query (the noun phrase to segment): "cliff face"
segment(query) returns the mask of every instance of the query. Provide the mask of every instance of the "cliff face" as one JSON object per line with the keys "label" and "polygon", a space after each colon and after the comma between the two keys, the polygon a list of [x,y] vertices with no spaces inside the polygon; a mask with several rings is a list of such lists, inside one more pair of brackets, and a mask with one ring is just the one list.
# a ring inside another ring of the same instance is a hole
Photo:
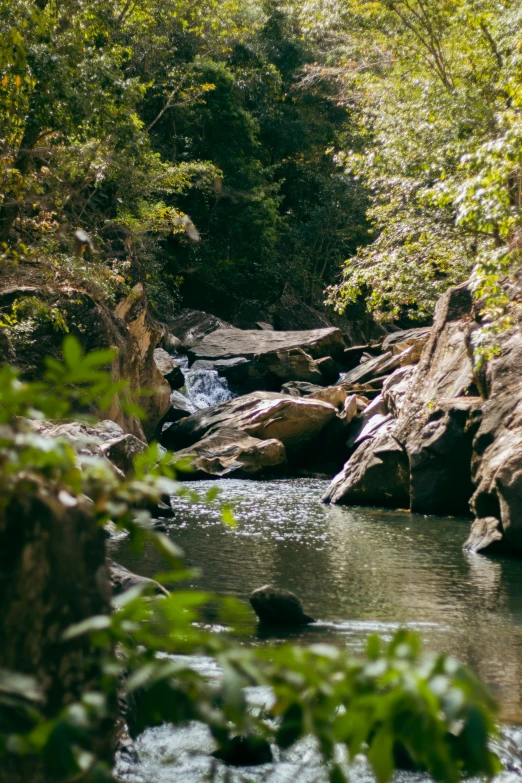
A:
{"label": "cliff face", "polygon": [[[44,370],[45,357],[50,356],[60,359],[65,328],[78,337],[85,352],[108,348],[115,349],[117,353],[110,369],[114,383],[125,380],[128,386],[115,397],[111,406],[103,415],[120,425],[126,433],[133,434],[142,439],[153,436],[159,422],[170,407],[170,387],[158,370],[154,361],[154,351],[162,335],[162,327],[149,315],[146,297],[141,284],[136,285],[128,296],[122,299],[114,310],[106,303],[84,290],[67,285],[55,286],[43,283],[35,285],[0,285],[0,313],[12,318],[14,304],[16,312],[23,313],[24,317],[7,329],[0,330],[0,361],[9,361],[19,368],[27,379],[38,379]],[[150,393],[137,399],[147,416],[143,424],[134,414],[124,411],[125,402],[129,402],[139,389],[146,389]]]}
{"label": "cliff face", "polygon": [[[471,514],[475,519],[466,547],[474,551],[491,550],[520,555],[522,548],[522,382],[520,374],[522,359],[522,313],[514,307],[514,324],[510,330],[498,336],[498,354],[478,371],[474,365],[470,346],[473,332],[480,327],[480,316],[467,285],[463,284],[447,291],[438,303],[433,328],[415,369],[399,368],[384,381],[382,394],[374,402],[374,413],[368,424],[368,434],[333,481],[325,499],[333,503],[408,506],[412,511],[427,514]],[[361,371],[376,374],[379,370],[368,361],[361,365]],[[347,375],[351,379],[357,368]],[[398,406],[396,391],[400,391]]]}

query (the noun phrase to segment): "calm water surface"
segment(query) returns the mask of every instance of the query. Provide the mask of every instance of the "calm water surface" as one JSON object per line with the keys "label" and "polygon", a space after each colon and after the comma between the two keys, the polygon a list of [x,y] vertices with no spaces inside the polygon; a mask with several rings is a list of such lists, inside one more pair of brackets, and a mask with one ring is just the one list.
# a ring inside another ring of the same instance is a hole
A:
{"label": "calm water surface", "polygon": [[[306,611],[319,621],[293,638],[302,643],[328,640],[360,653],[370,632],[377,632],[386,637],[401,625],[420,631],[427,648],[453,653],[471,666],[490,687],[500,704],[505,723],[522,723],[522,562],[471,555],[461,550],[470,524],[467,520],[427,517],[382,509],[327,507],[319,501],[328,483],[320,480],[302,479],[265,482],[232,480],[199,483],[193,487],[202,493],[216,484],[221,489],[221,500],[234,503],[237,528],[224,527],[218,509],[176,498],[176,517],[170,525],[170,537],[185,550],[187,565],[202,570],[193,586],[246,600],[253,589],[267,583],[290,589],[300,597]],[[132,768],[120,767],[120,776],[134,783],[177,781],[200,783],[206,779],[224,780],[225,768],[209,770],[208,756],[198,756],[212,745],[203,728],[195,726],[174,733],[168,726],[148,732],[138,740],[139,763]],[[302,762],[303,750],[297,751],[297,760],[285,756],[272,770],[233,771],[231,781],[255,780],[282,783],[287,780],[320,781],[324,775],[313,766],[313,747],[305,770],[296,771],[296,764]],[[136,557],[124,541],[113,545],[113,558],[139,573],[152,576],[164,567],[153,550]],[[363,764],[356,779],[371,778]],[[264,643],[252,633],[251,644]],[[518,731],[510,741],[519,744]]]}

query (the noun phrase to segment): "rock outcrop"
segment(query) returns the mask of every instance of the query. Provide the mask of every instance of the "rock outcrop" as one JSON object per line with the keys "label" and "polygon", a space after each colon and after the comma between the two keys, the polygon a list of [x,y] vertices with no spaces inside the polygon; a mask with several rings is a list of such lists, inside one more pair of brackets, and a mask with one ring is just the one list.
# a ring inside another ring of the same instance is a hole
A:
{"label": "rock outcrop", "polygon": [[[482,419],[475,438],[473,449],[473,479],[476,487],[471,502],[472,509],[478,519],[474,531],[484,518],[492,517],[497,520],[497,530],[502,539],[494,547],[509,553],[522,553],[522,374],[522,334],[519,320],[512,330],[499,337],[499,355],[490,360],[478,380],[486,400],[482,408]],[[477,549],[487,549],[486,537]]]}
{"label": "rock outcrop", "polygon": [[231,386],[242,393],[259,390],[278,391],[287,381],[306,382],[324,386],[331,379],[335,379],[338,373],[336,361],[331,357],[343,357],[344,341],[340,330],[332,328],[293,332],[280,332],[268,330],[217,329],[195,344],[188,352],[194,369],[213,368],[226,377]]}
{"label": "rock outcrop", "polygon": [[335,477],[323,499],[326,502],[351,505],[371,505],[398,508],[409,508],[409,473],[408,458],[405,450],[394,436],[394,422],[389,418],[370,436],[364,440],[346,464],[342,471]]}
{"label": "rock outcrop", "polygon": [[285,447],[289,461],[293,460],[316,439],[324,428],[337,414],[336,408],[324,402],[307,398],[297,398],[269,392],[255,392],[200,411],[170,426],[162,435],[162,444],[175,451],[186,449],[206,437],[217,433],[224,428],[244,433],[260,440],[268,440],[275,439],[281,442]]}
{"label": "rock outcrop", "polygon": [[[120,425],[124,431],[144,440],[145,436],[152,437],[158,424],[169,408],[170,387],[157,368],[154,359],[154,351],[162,335],[162,328],[151,316],[147,308],[147,301],[142,284],[136,285],[127,297],[121,298],[114,313],[105,302],[84,290],[70,286],[52,287],[43,281],[40,285],[22,285],[0,288],[0,313],[8,313],[15,302],[38,300],[43,312],[59,312],[70,333],[77,336],[85,352],[110,348],[117,351],[110,370],[114,384],[124,380],[129,386],[114,397],[110,408],[103,412],[105,416]],[[32,319],[30,339],[11,345],[4,339],[4,357],[18,367],[26,378],[33,379],[42,377],[46,356],[60,360],[64,332],[55,328],[46,317]],[[145,388],[152,392],[140,398],[139,402],[146,414],[144,425],[135,414],[126,410],[126,403],[130,403],[132,395]]]}
{"label": "rock outcrop", "polygon": [[193,465],[193,478],[206,478],[210,476],[225,477],[251,477],[255,475],[270,474],[281,470],[287,463],[285,447],[281,441],[274,438],[262,440],[251,436],[243,432],[226,427],[214,433],[203,438],[192,446],[175,454],[178,460],[188,459]]}
{"label": "rock outcrop", "polygon": [[322,329],[289,332],[218,329],[207,336],[191,349],[189,354],[192,359],[220,360],[238,357],[251,358],[280,351],[286,351],[300,348],[314,359],[318,359],[327,356],[336,357],[343,354],[345,346],[341,331],[334,327]]}
{"label": "rock outcrop", "polygon": [[[359,429],[348,443],[357,448],[327,492],[325,500],[336,503],[353,503],[402,507],[426,514],[469,514],[469,500],[472,493],[471,458],[474,437],[480,423],[482,403],[475,389],[472,363],[468,351],[468,336],[473,323],[471,294],[466,285],[450,289],[439,301],[433,328],[394,333],[384,340],[382,356],[370,357],[343,377],[343,385],[352,390],[362,381],[371,381],[379,373],[396,368],[383,382],[382,392],[359,418]],[[420,359],[416,367],[411,366],[411,362]]]}
{"label": "rock outcrop", "polygon": [[164,587],[154,580],[134,573],[123,566],[113,561],[109,561],[109,577],[113,595],[118,595],[134,587],[141,587],[150,588],[155,594],[159,595],[168,596],[169,592]]}
{"label": "rock outcrop", "polygon": [[27,426],[45,438],[66,440],[78,455],[80,466],[83,458],[97,457],[107,459],[113,467],[125,474],[132,473],[134,458],[147,449],[147,444],[133,435],[125,434],[120,426],[111,420],[103,420],[92,424],[79,421],[57,423],[45,421],[27,421]]}

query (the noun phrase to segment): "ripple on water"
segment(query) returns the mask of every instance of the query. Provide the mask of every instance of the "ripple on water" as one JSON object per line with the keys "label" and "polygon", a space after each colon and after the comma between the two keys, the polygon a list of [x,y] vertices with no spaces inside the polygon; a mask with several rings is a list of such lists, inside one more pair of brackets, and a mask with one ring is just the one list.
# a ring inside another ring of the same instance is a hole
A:
{"label": "ripple on water", "polygon": [[[320,621],[292,636],[293,642],[330,641],[360,653],[369,634],[376,632],[387,638],[400,626],[407,626],[420,632],[428,648],[451,652],[467,663],[486,681],[500,702],[505,719],[522,723],[522,562],[506,559],[494,560],[462,551],[468,525],[467,520],[429,518],[398,511],[367,508],[328,507],[319,501],[328,483],[318,480],[300,479],[267,482],[234,480],[200,483],[196,487],[203,495],[210,487],[219,486],[222,500],[233,503],[238,524],[234,529],[222,525],[218,508],[180,498],[174,499],[176,516],[170,527],[170,537],[185,550],[188,565],[202,570],[193,587],[231,595],[246,601],[252,589],[269,582],[296,592],[303,601],[306,611]],[[114,544],[114,559],[147,576],[163,569],[153,550],[136,557],[125,540]],[[285,758],[265,779],[252,772],[232,780],[306,781],[309,777],[296,777],[292,762]],[[206,779],[187,769],[168,779],[199,782]],[[253,631],[250,638],[253,645],[266,643]],[[284,778],[283,770],[288,763],[295,777]],[[157,729],[158,744],[167,736]]]}

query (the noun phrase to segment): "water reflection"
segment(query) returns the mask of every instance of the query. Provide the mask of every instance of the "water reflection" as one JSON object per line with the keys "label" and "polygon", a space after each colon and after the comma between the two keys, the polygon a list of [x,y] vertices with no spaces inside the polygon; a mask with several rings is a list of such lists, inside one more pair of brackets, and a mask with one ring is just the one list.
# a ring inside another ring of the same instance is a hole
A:
{"label": "water reflection", "polygon": [[[171,538],[184,548],[189,566],[201,569],[202,575],[192,586],[247,599],[252,589],[269,582],[296,592],[304,603],[305,610],[320,622],[302,631],[297,638],[304,643],[321,640],[339,643],[358,653],[372,630],[388,637],[401,624],[419,630],[428,648],[451,652],[472,666],[498,697],[505,720],[522,722],[522,563],[505,559],[492,560],[462,552],[468,524],[465,520],[428,518],[403,512],[325,506],[319,501],[326,484],[318,480],[287,480],[265,482],[219,481],[223,499],[235,502],[238,525],[234,530],[223,526],[217,509],[176,499],[177,516],[171,527]],[[131,555],[126,542],[117,543],[115,557],[138,572],[150,575],[162,567],[153,551],[138,557]],[[263,639],[253,634],[251,644],[263,644]],[[215,482],[204,482],[198,486],[203,492]]]}

